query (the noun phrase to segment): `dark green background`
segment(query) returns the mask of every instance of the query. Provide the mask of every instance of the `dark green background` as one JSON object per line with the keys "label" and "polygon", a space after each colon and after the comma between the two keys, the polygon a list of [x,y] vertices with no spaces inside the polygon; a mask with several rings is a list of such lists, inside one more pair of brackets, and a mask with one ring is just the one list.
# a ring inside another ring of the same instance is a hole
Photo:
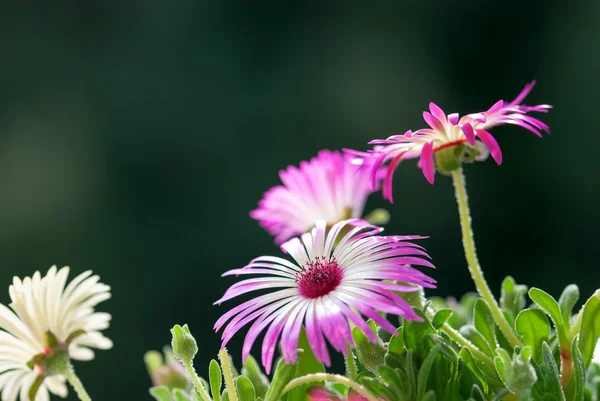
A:
{"label": "dark green background", "polygon": [[[13,275],[25,276],[54,264],[72,266],[74,273],[93,268],[113,289],[113,298],[99,308],[114,315],[108,334],[115,342],[114,350],[98,352],[96,361],[75,365],[95,400],[147,400],[148,381],[142,361],[144,351],[169,343],[172,324],[188,322],[201,345],[196,364],[202,373],[220,344],[211,326],[235,301],[218,308],[211,305],[234,280],[218,278],[224,270],[239,267],[260,254],[280,255],[269,236],[247,216],[267,188],[278,183],[277,170],[313,156],[321,148],[365,148],[368,140],[424,126],[420,112],[433,100],[447,111],[472,112],[487,108],[500,98],[511,100],[531,78],[539,81],[528,102],[553,104],[555,109],[543,118],[553,129],[543,140],[512,126],[493,130],[504,151],[504,166],[498,167],[490,160],[466,168],[480,260],[494,290],[508,273],[521,282],[543,287],[556,296],[567,283],[578,282],[585,297],[600,285],[597,257],[600,195],[597,172],[600,135],[598,124],[600,2],[484,1],[434,1],[400,1],[356,7],[345,3],[280,5],[257,2],[147,1],[125,2],[73,1],[27,9],[4,6],[0,15],[0,287],[7,289]],[[434,187],[428,184],[414,162],[408,162],[395,173],[395,205],[389,207],[377,193],[366,208],[388,206],[393,214],[388,233],[431,235],[425,243],[437,266],[438,295],[460,294],[473,289],[463,258],[457,213],[450,180],[438,174]],[[241,334],[229,348],[239,362]],[[1,302],[8,303],[8,292],[2,289]]]}

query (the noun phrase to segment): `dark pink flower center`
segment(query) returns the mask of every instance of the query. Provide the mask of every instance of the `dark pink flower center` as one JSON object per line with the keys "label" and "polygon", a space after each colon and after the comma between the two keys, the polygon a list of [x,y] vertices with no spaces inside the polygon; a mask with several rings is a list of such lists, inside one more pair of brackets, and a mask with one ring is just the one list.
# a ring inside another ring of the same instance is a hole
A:
{"label": "dark pink flower center", "polygon": [[336,289],[341,282],[343,277],[343,270],[338,264],[334,257],[329,260],[324,257],[316,257],[315,261],[307,263],[303,269],[296,274],[296,284],[301,295],[307,298],[315,299],[325,295]]}

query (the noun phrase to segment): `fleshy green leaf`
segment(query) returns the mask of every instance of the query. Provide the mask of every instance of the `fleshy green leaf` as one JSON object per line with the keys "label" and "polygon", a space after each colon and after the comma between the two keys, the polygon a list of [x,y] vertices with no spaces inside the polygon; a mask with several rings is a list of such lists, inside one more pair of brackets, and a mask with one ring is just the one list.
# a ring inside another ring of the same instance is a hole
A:
{"label": "fleshy green leaf", "polygon": [[579,290],[577,286],[573,284],[566,287],[560,297],[558,302],[559,304],[563,320],[567,333],[570,328],[570,320],[573,308],[579,298]]}
{"label": "fleshy green leaf", "polygon": [[597,290],[587,301],[584,306],[583,311],[579,340],[579,346],[583,359],[584,365],[586,369],[590,366],[596,344],[597,344],[600,337],[600,290]]}
{"label": "fleshy green leaf", "polygon": [[171,401],[171,397],[170,392],[167,387],[163,386],[159,386],[155,387],[151,387],[149,391],[152,396],[158,401]]}
{"label": "fleshy green leaf", "polygon": [[282,357],[280,358],[276,366],[276,367],[271,384],[265,396],[264,401],[276,401],[280,399],[281,393],[284,388],[294,377],[296,373],[297,369],[297,364],[286,364]]}
{"label": "fleshy green leaf", "polygon": [[527,286],[516,284],[515,280],[509,276],[504,279],[504,280],[501,286],[501,290],[500,305],[503,310],[511,315],[512,321],[525,306],[526,302],[525,296],[527,292]]}
{"label": "fleshy green leaf", "polygon": [[545,313],[538,309],[525,309],[518,314],[515,323],[516,332],[522,337],[523,344],[531,347],[533,354],[534,361],[541,362],[542,356],[542,343],[547,342],[551,332],[550,325]]}
{"label": "fleshy green leaf", "polygon": [[371,372],[376,373],[379,366],[383,364],[386,350],[382,343],[374,343],[357,327],[353,327],[352,334],[356,347],[357,358],[364,367]]}
{"label": "fleshy green leaf", "polygon": [[401,331],[397,331],[397,335],[391,337],[390,342],[389,340],[388,350],[389,352],[396,355],[400,355],[405,348],[404,339]]}
{"label": "fleshy green leaf", "polygon": [[543,379],[546,389],[556,400],[565,401],[565,397],[561,387],[559,370],[550,348],[547,343],[543,343],[542,348],[542,357],[543,363],[539,365],[545,377]]}
{"label": "fleshy green leaf", "polygon": [[474,312],[473,316],[475,328],[479,331],[486,340],[492,350],[496,348],[497,342],[495,334],[495,324],[493,316],[489,307],[483,299],[479,298],[475,303],[474,308]]}
{"label": "fleshy green leaf", "polygon": [[270,383],[266,375],[264,375],[260,367],[255,359],[250,354],[243,365],[242,371],[242,375],[246,376],[252,383],[254,387],[256,392],[256,396],[264,398],[267,391]]}
{"label": "fleshy green leaf", "polygon": [[491,357],[495,356],[492,349],[487,341],[483,335],[472,325],[466,325],[460,328],[459,332],[482,351]]}
{"label": "fleshy green leaf", "polygon": [[478,389],[484,393],[488,393],[488,384],[485,376],[478,367],[476,362],[473,357],[470,351],[466,348],[462,348],[458,355],[459,359],[468,367],[477,378],[482,386],[483,387]]}
{"label": "fleshy green leaf", "polygon": [[564,323],[559,304],[551,295],[540,289],[534,287],[529,290],[529,296],[541,309],[549,315],[554,324],[559,338],[559,342],[563,344],[567,341],[567,337]]}
{"label": "fleshy green leaf", "polygon": [[213,359],[209,365],[209,378],[210,386],[212,397],[214,401],[220,401],[220,397],[222,384],[222,375],[220,367],[217,361]]}
{"label": "fleshy green leaf", "polygon": [[192,401],[190,397],[186,394],[184,390],[180,389],[174,389],[172,393],[175,400],[176,401]]}
{"label": "fleshy green leaf", "polygon": [[236,380],[236,387],[239,398],[239,401],[255,401],[255,397],[256,395],[254,387],[250,380],[244,376],[238,376]]}
{"label": "fleshy green leaf", "polygon": [[439,352],[441,347],[440,345],[436,345],[429,353],[423,362],[419,370],[417,382],[417,399],[419,400],[424,399],[425,395],[426,388],[432,368],[434,362],[436,357]]}
{"label": "fleshy green leaf", "polygon": [[573,360],[573,374],[569,383],[565,391],[567,401],[584,401],[586,374],[583,358],[578,346],[578,338],[577,335],[573,341],[571,349]]}
{"label": "fleshy green leaf", "polygon": [[433,327],[437,329],[438,329],[449,319],[452,314],[452,310],[450,309],[441,309],[436,312],[432,322]]}
{"label": "fleshy green leaf", "polygon": [[[298,359],[295,377],[303,376],[308,374],[325,372],[324,364],[317,360],[310,346],[304,329],[302,329],[299,339],[298,348],[302,350],[302,353]],[[292,389],[287,395],[287,401],[303,401],[306,399],[306,395],[313,386],[318,385],[318,383],[309,383]]]}

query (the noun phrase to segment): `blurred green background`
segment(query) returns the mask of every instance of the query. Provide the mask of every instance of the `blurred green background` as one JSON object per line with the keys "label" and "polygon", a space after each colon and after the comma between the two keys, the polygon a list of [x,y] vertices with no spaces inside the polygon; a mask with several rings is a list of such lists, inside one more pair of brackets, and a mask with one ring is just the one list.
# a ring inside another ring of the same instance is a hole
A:
{"label": "blurred green background", "polygon": [[[98,308],[114,315],[108,334],[115,342],[114,350],[98,353],[94,362],[75,365],[95,400],[147,399],[148,380],[142,360],[144,352],[169,343],[172,324],[187,322],[201,344],[196,364],[201,374],[220,346],[212,327],[216,318],[235,302],[219,307],[211,305],[234,280],[219,277],[224,270],[242,266],[256,255],[279,254],[270,237],[247,216],[265,190],[278,183],[277,170],[314,156],[320,148],[366,148],[368,140],[424,126],[421,113],[432,100],[449,112],[472,112],[487,108],[500,98],[511,100],[532,78],[539,81],[527,103],[550,103],[556,108],[544,118],[553,132],[542,140],[513,126],[493,130],[504,151],[504,166],[498,167],[491,161],[466,167],[477,245],[490,285],[496,290],[507,273],[520,282],[540,286],[557,296],[567,283],[578,283],[584,297],[600,286],[597,257],[600,195],[597,168],[600,134],[597,129],[600,58],[598,50],[600,2],[546,2],[402,1],[356,6],[341,2],[284,5],[259,2],[180,1],[74,2],[25,8],[4,5],[0,16],[2,61],[0,65],[0,287],[7,289],[13,275],[26,276],[54,265],[71,265],[74,274],[91,268],[113,287],[113,298]],[[429,185],[412,161],[396,170],[394,205],[390,206],[377,194],[371,197],[366,210],[386,206],[393,212],[388,233],[431,235],[425,244],[437,264],[438,295],[458,295],[473,289],[463,258],[457,212],[450,180],[439,175],[434,186]],[[228,347],[239,364],[241,334]],[[8,291],[1,290],[0,302],[9,303]]]}

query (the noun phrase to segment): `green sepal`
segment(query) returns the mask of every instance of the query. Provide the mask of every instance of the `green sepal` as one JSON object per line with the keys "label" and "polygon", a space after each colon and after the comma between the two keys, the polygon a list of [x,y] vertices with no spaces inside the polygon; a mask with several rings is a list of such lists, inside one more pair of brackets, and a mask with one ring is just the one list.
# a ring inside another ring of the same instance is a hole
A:
{"label": "green sepal", "polygon": [[511,392],[517,395],[521,396],[530,392],[537,380],[537,375],[534,367],[531,363],[532,352],[530,346],[520,348],[516,348],[511,360],[510,354],[505,350],[501,348],[496,349],[496,356],[494,359],[496,369],[502,381]]}
{"label": "green sepal", "polygon": [[43,375],[38,375],[35,379],[33,383],[32,383],[28,393],[30,401],[31,400],[35,400],[38,391],[45,378]]}
{"label": "green sepal", "polygon": [[[86,334],[86,331],[82,329],[78,329],[80,330],[77,330],[72,333],[66,338],[65,343],[66,346],[70,345],[73,340],[82,335]],[[53,339],[56,341],[56,338]]]}

